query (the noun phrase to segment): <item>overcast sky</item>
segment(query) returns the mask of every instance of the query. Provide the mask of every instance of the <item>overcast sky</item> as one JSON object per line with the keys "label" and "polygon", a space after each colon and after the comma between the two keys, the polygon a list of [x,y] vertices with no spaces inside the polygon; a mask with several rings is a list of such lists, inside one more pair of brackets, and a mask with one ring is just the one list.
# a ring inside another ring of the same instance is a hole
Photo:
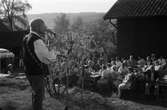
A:
{"label": "overcast sky", "polygon": [[28,13],[32,14],[37,13],[43,13],[60,12],[66,13],[75,12],[73,13],[78,12],[107,12],[112,6],[116,1],[117,0],[29,0],[27,1],[31,4],[32,8]]}

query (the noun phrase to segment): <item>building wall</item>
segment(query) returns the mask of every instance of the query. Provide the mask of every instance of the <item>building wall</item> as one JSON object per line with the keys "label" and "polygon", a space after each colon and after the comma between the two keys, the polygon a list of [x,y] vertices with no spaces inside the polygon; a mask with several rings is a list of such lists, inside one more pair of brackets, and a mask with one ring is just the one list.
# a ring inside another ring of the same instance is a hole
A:
{"label": "building wall", "polygon": [[12,51],[13,48],[20,48],[22,46],[22,42],[23,38],[28,32],[29,31],[17,31],[15,32],[0,32],[0,48],[4,48],[8,49]]}
{"label": "building wall", "polygon": [[165,48],[167,43],[167,40],[165,39],[167,36],[167,28],[165,28],[167,25],[167,17],[148,17],[146,18],[134,18],[118,19],[118,34],[117,32],[118,40],[118,55],[123,56],[127,56],[131,54],[139,56],[146,56],[152,54],[150,53],[154,53],[160,56],[165,56],[167,52]]}
{"label": "building wall", "polygon": [[19,64],[19,61],[22,56],[21,57],[22,53],[22,42],[23,38],[27,33],[28,35],[28,31],[18,31],[14,32],[0,32],[0,48],[4,48],[9,50],[15,54],[14,63],[14,67],[17,68],[18,68]]}

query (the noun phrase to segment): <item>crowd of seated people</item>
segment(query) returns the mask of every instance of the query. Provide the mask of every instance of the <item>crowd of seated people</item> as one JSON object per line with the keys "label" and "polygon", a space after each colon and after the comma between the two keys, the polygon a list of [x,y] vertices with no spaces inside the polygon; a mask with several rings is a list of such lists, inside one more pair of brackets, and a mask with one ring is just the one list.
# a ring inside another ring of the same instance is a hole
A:
{"label": "crowd of seated people", "polygon": [[[132,55],[129,56],[129,58],[123,58],[121,59],[117,57],[116,58],[112,58],[110,62],[104,64],[100,64],[100,61],[95,61],[98,63],[95,63],[89,59],[88,61],[89,63],[89,68],[88,72],[90,73],[90,76],[97,75],[101,77],[97,80],[96,81],[102,82],[106,82],[110,85],[113,80],[118,80],[118,82],[116,86],[117,88],[118,95],[121,96],[121,94],[122,90],[127,89],[131,89],[132,85],[133,85],[134,77],[141,77],[143,78],[145,82],[145,86],[148,86],[146,87],[142,87],[145,88],[145,94],[149,94],[149,86],[156,81],[156,79],[162,76],[167,70],[167,68],[166,59],[162,57],[157,58],[154,53],[150,55],[145,58],[139,57],[137,58]],[[93,66],[96,65],[95,67]],[[95,68],[97,69],[93,69],[94,68]],[[102,87],[104,87],[103,85]],[[97,65],[97,68],[96,67]]]}
{"label": "crowd of seated people", "polygon": [[161,57],[156,57],[154,53],[149,56],[145,57],[136,57],[132,55],[131,55],[127,58],[121,58],[117,57],[113,58],[108,62],[103,60],[103,61],[96,59],[95,61],[91,59],[86,59],[85,63],[86,67],[83,69],[78,68],[78,64],[75,62],[73,74],[70,76],[69,80],[70,86],[80,85],[81,88],[82,79],[80,76],[81,70],[84,70],[84,78],[85,76],[84,83],[84,89],[88,88],[89,89],[94,90],[103,94],[105,92],[116,92],[121,98],[123,90],[131,90],[135,88],[139,92],[141,88],[145,91],[144,92],[142,91],[143,94],[148,95],[152,92],[150,88],[155,85],[157,79],[161,77],[166,73],[167,75],[167,63],[165,58]]}

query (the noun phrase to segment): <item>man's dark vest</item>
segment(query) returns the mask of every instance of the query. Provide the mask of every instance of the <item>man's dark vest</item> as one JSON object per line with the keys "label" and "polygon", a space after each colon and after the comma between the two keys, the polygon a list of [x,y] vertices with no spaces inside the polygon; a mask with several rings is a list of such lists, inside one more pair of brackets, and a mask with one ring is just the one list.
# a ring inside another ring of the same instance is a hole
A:
{"label": "man's dark vest", "polygon": [[28,36],[27,34],[23,40],[23,60],[25,68],[25,73],[31,75],[38,75],[45,74],[45,75],[49,73],[48,70],[48,69],[47,65],[41,62],[38,58],[35,53],[34,46],[34,42],[37,40],[41,39],[40,37],[33,33],[29,33]]}

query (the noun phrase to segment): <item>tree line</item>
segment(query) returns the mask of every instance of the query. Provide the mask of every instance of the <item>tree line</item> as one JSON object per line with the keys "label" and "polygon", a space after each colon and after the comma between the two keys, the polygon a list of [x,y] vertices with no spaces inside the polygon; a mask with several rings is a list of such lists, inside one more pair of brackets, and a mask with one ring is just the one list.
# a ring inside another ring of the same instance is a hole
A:
{"label": "tree line", "polygon": [[[107,58],[115,54],[116,54],[117,43],[116,30],[109,22],[105,21],[101,18],[92,22],[85,23],[81,17],[79,17],[72,23],[70,23],[70,21],[66,14],[61,14],[61,15],[55,18],[54,25],[55,25],[53,31],[61,36],[59,39],[57,36],[57,46],[63,48],[67,51],[70,46],[75,52],[73,53],[83,53],[80,51],[85,51],[85,53],[91,53],[89,54],[95,53],[106,57]],[[29,22],[26,13],[32,8],[30,4],[26,1],[22,0],[1,0],[0,3],[0,22],[2,22],[7,25],[10,30],[13,31],[25,30],[29,29]],[[61,45],[60,43],[61,40]]]}
{"label": "tree line", "polygon": [[[98,19],[93,22],[89,22],[87,23],[83,22],[83,18],[79,17],[72,23],[71,24],[66,14],[62,14],[56,18],[54,23],[55,25],[53,31],[61,35],[63,35],[69,37],[69,33],[74,33],[70,35],[72,40],[73,40],[74,45],[77,41],[77,50],[79,46],[83,48],[80,50],[88,51],[85,53],[91,53],[89,54],[95,53],[100,55],[97,56],[106,56],[106,58],[108,58],[115,55],[116,54],[117,44],[116,30],[109,22],[105,21],[101,18]],[[76,47],[75,45],[74,47]],[[81,51],[80,53],[82,53]]]}

